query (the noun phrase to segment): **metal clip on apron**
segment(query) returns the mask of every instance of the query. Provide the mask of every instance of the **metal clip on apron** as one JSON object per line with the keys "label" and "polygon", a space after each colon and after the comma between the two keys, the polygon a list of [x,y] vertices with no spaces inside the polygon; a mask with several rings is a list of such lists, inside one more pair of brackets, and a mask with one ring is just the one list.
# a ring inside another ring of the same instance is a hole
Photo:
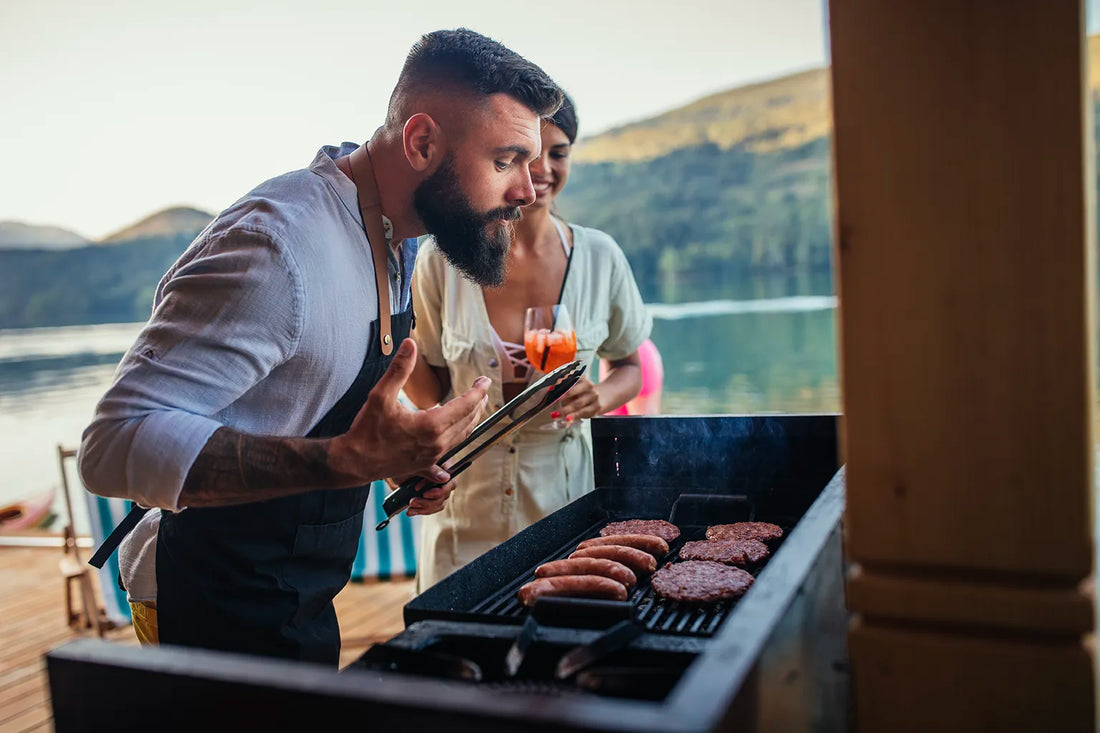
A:
{"label": "metal clip on apron", "polygon": [[[271,500],[226,507],[193,508],[177,513],[163,512],[157,544],[158,615],[160,642],[174,644],[337,664],[340,640],[332,598],[347,583],[362,529],[363,513],[370,485],[349,489],[311,491]],[[379,197],[366,144],[347,157],[359,195],[360,210],[373,258],[378,296],[377,340],[371,338],[362,366],[349,389],[306,436],[329,437],[345,433],[392,359],[394,340],[407,337],[412,317],[411,307],[391,320],[387,252]],[[146,510],[135,507],[96,552],[91,563],[100,567]]]}

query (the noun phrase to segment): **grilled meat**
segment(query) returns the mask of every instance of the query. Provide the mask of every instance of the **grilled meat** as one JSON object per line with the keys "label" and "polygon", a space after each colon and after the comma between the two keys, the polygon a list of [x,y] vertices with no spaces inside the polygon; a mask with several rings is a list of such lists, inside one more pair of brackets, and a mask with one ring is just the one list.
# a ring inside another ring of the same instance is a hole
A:
{"label": "grilled meat", "polygon": [[539,598],[549,596],[567,596],[616,600],[621,601],[627,599],[627,589],[623,584],[609,578],[598,575],[570,575],[539,578],[524,585],[518,591],[518,597],[523,606],[532,606]]}
{"label": "grilled meat", "polygon": [[637,534],[626,534],[624,535],[609,535],[592,538],[581,542],[576,549],[583,549],[588,547],[604,545],[620,545],[640,549],[660,559],[669,552],[669,544],[663,539],[655,535]]}
{"label": "grilled meat", "polygon": [[703,560],[714,561],[732,565],[753,565],[765,559],[769,553],[768,547],[758,540],[722,540],[716,541],[707,540],[686,542],[679,552],[679,557],[684,560]]}
{"label": "grilled meat", "polygon": [[644,534],[657,536],[670,543],[680,536],[680,529],[675,525],[663,520],[645,520],[635,519],[614,522],[610,523],[600,530],[600,536],[628,534]]}
{"label": "grilled meat", "polygon": [[600,558],[612,560],[627,566],[637,575],[649,574],[656,570],[657,562],[653,556],[646,552],[635,548],[617,545],[599,545],[576,550],[568,557],[573,558]]}
{"label": "grilled meat", "polygon": [[745,593],[755,580],[747,571],[710,561],[686,561],[666,565],[653,576],[651,585],[656,594],[666,599],[689,602],[711,602],[739,597]]}
{"label": "grilled meat", "polygon": [[536,578],[572,575],[598,575],[612,579],[622,584],[629,589],[636,585],[636,577],[634,572],[628,567],[618,562],[603,558],[579,557],[556,560],[538,566],[534,572]]}
{"label": "grilled meat", "polygon": [[715,525],[708,527],[706,531],[706,539],[711,540],[758,540],[764,542],[772,542],[781,538],[783,534],[782,529],[777,525],[765,522],[738,522],[738,523]]}

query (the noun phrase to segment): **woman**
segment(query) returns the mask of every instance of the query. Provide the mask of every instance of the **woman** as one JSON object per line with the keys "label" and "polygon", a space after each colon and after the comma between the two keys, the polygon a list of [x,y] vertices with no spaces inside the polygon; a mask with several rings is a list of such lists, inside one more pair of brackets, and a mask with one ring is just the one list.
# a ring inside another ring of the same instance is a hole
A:
{"label": "woman", "polygon": [[[489,407],[496,410],[539,376],[524,354],[524,318],[527,307],[564,303],[573,319],[577,340],[577,358],[586,362],[593,379],[599,356],[610,361],[607,376],[596,384],[584,377],[555,407],[557,412],[537,418],[483,454],[457,480],[457,487],[441,514],[423,517],[417,585],[420,592],[524,528],[594,488],[590,428],[586,419],[623,405],[638,393],[642,382],[637,349],[648,337],[652,325],[626,259],[616,242],[606,233],[563,222],[554,215],[554,202],[568,180],[578,120],[569,99],[542,131],[542,155],[530,168],[535,197],[515,226],[505,282],[499,288],[483,289],[466,280],[447,264],[430,239],[421,247],[414,273],[415,331],[422,359],[404,391],[422,409],[460,393],[480,375],[490,376]],[[559,414],[576,425],[567,429],[548,430],[545,423]]]}

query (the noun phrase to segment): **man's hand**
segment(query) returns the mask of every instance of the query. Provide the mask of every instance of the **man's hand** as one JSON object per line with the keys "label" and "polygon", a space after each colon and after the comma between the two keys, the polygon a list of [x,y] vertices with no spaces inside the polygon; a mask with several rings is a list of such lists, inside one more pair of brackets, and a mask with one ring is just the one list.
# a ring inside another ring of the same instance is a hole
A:
{"label": "man's hand", "polygon": [[[401,344],[389,368],[370,393],[367,401],[357,416],[348,432],[331,440],[329,448],[329,463],[335,476],[348,486],[359,485],[384,476],[421,476],[437,483],[449,482],[449,474],[435,464],[446,451],[467,437],[481,415],[490,381],[486,376],[479,377],[468,391],[443,405],[420,411],[409,410],[398,402],[398,395],[412,371],[418,357],[415,341],[406,338]],[[417,500],[424,514],[441,509],[450,490],[441,487],[427,493],[425,497]]]}
{"label": "man's hand", "polygon": [[574,420],[593,417],[602,414],[606,411],[602,407],[598,388],[587,377],[583,377],[552,407],[551,418],[564,417],[568,420]]}

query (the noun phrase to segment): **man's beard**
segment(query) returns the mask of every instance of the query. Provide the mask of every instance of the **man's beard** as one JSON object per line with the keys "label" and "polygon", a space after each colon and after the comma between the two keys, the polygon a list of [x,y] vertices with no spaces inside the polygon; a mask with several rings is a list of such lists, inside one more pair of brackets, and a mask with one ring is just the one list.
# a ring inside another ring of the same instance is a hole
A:
{"label": "man's beard", "polygon": [[520,217],[520,209],[516,207],[501,207],[482,214],[475,210],[459,184],[452,156],[448,156],[438,170],[420,184],[414,192],[413,202],[416,213],[436,242],[447,261],[469,279],[482,286],[499,286],[504,282],[507,256],[513,234],[512,227],[499,225],[500,221],[514,221]]}

